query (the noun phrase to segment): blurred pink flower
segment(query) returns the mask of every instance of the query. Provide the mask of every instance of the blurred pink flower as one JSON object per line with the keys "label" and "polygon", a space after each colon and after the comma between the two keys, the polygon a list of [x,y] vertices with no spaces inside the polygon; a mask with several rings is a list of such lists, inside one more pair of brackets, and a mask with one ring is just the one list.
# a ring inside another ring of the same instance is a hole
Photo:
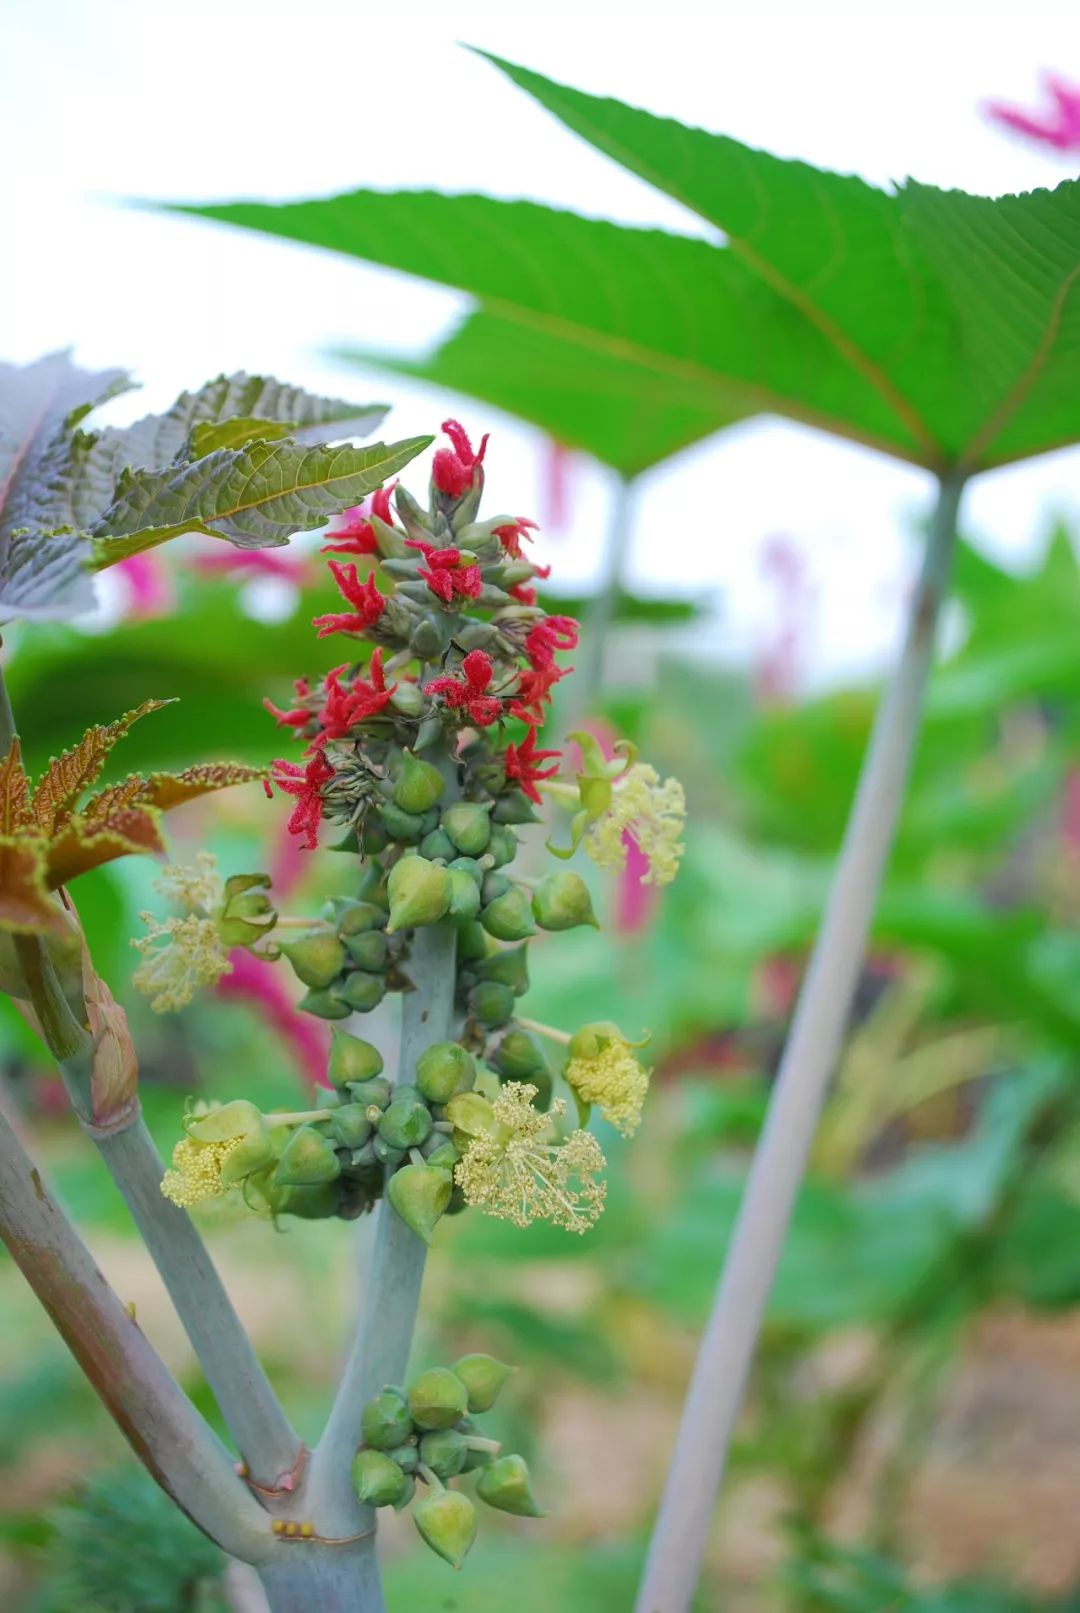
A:
{"label": "blurred pink flower", "polygon": [[545,459],[541,475],[541,525],[548,536],[566,529],[569,519],[572,472],[574,459],[573,450],[553,439],[547,439],[545,446]]}
{"label": "blurred pink flower", "polygon": [[759,698],[767,704],[786,704],[796,695],[801,678],[803,655],[813,600],[808,581],[805,557],[793,539],[784,534],[773,534],[764,539],[760,553],[760,569],[776,591],[775,630],[759,647],[756,658],[755,683]]}
{"label": "blurred pink flower", "polygon": [[1080,90],[1049,71],[1043,75],[1043,85],[1046,95],[1046,105],[1042,111],[1030,112],[996,101],[988,102],[985,107],[986,114],[992,120],[1030,139],[1065,153],[1080,151]]}
{"label": "blurred pink flower", "polygon": [[132,555],[117,563],[113,569],[120,577],[127,593],[128,613],[134,617],[152,617],[168,614],[173,605],[174,593],[163,557],[151,551]]}
{"label": "blurred pink flower", "polygon": [[305,554],[260,550],[242,550],[224,545],[216,551],[192,556],[188,562],[193,569],[207,575],[235,573],[268,576],[287,581],[301,587],[314,576],[311,557]]}
{"label": "blurred pink flower", "polygon": [[256,1008],[278,1037],[289,1046],[309,1083],[314,1087],[326,1085],[325,1075],[329,1044],[329,1029],[325,1024],[298,1012],[277,966],[255,957],[245,949],[236,949],[230,953],[231,972],[220,979],[214,989],[218,996],[227,1000],[240,1001]]}

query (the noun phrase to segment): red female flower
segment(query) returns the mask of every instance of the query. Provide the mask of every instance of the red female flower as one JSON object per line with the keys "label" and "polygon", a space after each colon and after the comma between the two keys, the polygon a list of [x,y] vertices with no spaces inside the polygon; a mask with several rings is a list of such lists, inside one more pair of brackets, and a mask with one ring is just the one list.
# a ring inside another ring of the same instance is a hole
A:
{"label": "red female flower", "polygon": [[420,550],[428,564],[421,567],[419,573],[426,581],[431,592],[446,604],[451,604],[456,597],[474,599],[483,591],[483,579],[479,565],[461,565],[461,550],[455,547],[439,548],[423,540],[406,540],[406,546]]}
{"label": "red female flower", "polygon": [[531,725],[527,736],[519,745],[509,744],[502,760],[507,779],[515,781],[526,796],[536,804],[542,803],[536,782],[555,776],[558,771],[558,762],[545,770],[539,764],[548,759],[561,757],[561,752],[557,750],[539,750],[535,749],[537,729]]}
{"label": "red female flower", "polygon": [[[317,848],[318,831],[322,816],[321,788],[334,776],[333,770],[322,751],[317,750],[305,767],[279,758],[273,762],[271,768],[273,782],[285,793],[295,797],[297,802],[288,821],[288,829],[291,834],[304,836],[304,844],[309,851]],[[266,784],[267,794],[271,793],[269,784]]]}
{"label": "red female flower", "polygon": [[[522,582],[515,585],[508,590],[511,596],[520,603],[528,607],[536,606],[538,595],[536,589],[526,583]],[[533,567],[533,574],[534,579],[546,580],[551,574],[551,565],[544,567]]]}
{"label": "red female flower", "polygon": [[364,584],[360,583],[355,564],[344,564],[331,560],[327,564],[344,599],[355,608],[355,613],[332,613],[313,619],[312,625],[316,627],[320,638],[334,632],[362,633],[371,627],[379,618],[385,606],[385,600],[378,590],[372,573]]}
{"label": "red female flower", "polygon": [[448,708],[465,712],[471,722],[479,727],[488,726],[500,718],[503,704],[500,698],[486,694],[493,676],[493,668],[490,656],[478,649],[465,656],[460,668],[463,678],[450,675],[440,677],[425,686],[424,693],[441,695]]}
{"label": "red female flower", "polygon": [[578,643],[578,624],[574,619],[564,616],[554,615],[546,617],[530,630],[525,643],[525,655],[534,671],[546,671],[554,665],[555,652],[575,649]]}
{"label": "red female flower", "polygon": [[387,688],[382,665],[382,648],[377,646],[372,655],[369,680],[358,674],[349,687],[341,684],[341,674],[345,672],[347,663],[332,670],[325,677],[326,702],[318,715],[322,730],[313,743],[313,748],[324,746],[327,741],[346,737],[355,726],[382,711],[396,688],[396,683]]}
{"label": "red female flower", "polygon": [[[301,730],[311,721],[313,714],[309,708],[303,706],[289,711],[282,711],[267,698],[263,702],[265,708],[277,721],[279,726],[290,727]],[[301,678],[294,681],[294,690],[297,700],[302,702],[308,699],[310,692],[310,684],[306,678]]]}
{"label": "red female flower", "polygon": [[451,498],[458,499],[470,488],[475,473],[482,464],[488,440],[487,433],[483,438],[478,452],[474,454],[469,438],[459,423],[449,419],[442,424],[442,431],[450,437],[453,447],[439,449],[433,458],[432,479],[439,491]]}
{"label": "red female flower", "polygon": [[[373,525],[363,505],[346,510],[332,520],[328,529],[329,535],[337,541],[323,545],[322,552],[370,556],[378,554],[378,543]],[[389,500],[394,483],[389,487],[377,490],[370,500],[370,512],[389,525],[393,524]]]}
{"label": "red female flower", "polygon": [[522,671],[519,675],[519,685],[514,701],[509,708],[509,714],[532,725],[540,725],[545,718],[544,706],[550,703],[550,689],[573,669],[560,669],[553,664],[547,668]]}
{"label": "red female flower", "polygon": [[529,532],[537,530],[537,523],[527,518],[518,517],[493,529],[495,534],[500,540],[506,553],[514,559],[521,560],[523,556],[521,545],[522,539],[530,541]]}

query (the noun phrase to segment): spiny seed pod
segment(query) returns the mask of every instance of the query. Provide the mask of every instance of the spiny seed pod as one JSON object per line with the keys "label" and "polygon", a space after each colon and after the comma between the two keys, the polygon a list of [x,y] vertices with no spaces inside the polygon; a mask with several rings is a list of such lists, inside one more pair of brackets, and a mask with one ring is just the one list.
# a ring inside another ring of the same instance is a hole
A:
{"label": "spiny seed pod", "polygon": [[335,989],[336,994],[355,1012],[371,1012],[382,1000],[386,991],[386,980],[379,974],[368,973],[362,970],[357,970],[347,975]]}
{"label": "spiny seed pod", "polygon": [[401,680],[397,685],[390,697],[390,705],[401,715],[414,719],[421,716],[427,703],[422,691],[417,684]]}
{"label": "spiny seed pod", "polygon": [[454,1364],[451,1370],[465,1385],[468,1396],[468,1408],[470,1413],[482,1413],[490,1410],[495,1403],[503,1385],[516,1369],[485,1353],[472,1353],[463,1356]]}
{"label": "spiny seed pod", "polygon": [[396,863],[390,873],[387,886],[390,903],[390,918],[387,928],[388,933],[411,927],[435,923],[446,914],[451,898],[451,881],[445,867],[418,856],[406,856]]}
{"label": "spiny seed pod", "polygon": [[482,981],[469,993],[468,1004],[471,1012],[479,1023],[494,1028],[504,1025],[512,1018],[515,1007],[515,997],[511,988],[495,981]]}
{"label": "spiny seed pod", "polygon": [[533,1497],[528,1468],[523,1458],[517,1455],[508,1455],[499,1458],[482,1471],[476,1485],[476,1493],[491,1507],[518,1516],[539,1517],[544,1515]]}
{"label": "spiny seed pod", "polygon": [[339,938],[347,944],[349,939],[372,930],[381,930],[385,922],[387,915],[385,908],[371,901],[339,903],[335,916],[335,931]]}
{"label": "spiny seed pod", "polygon": [[457,802],[442,811],[441,826],[460,854],[475,857],[481,855],[486,849],[491,833],[490,817],[491,803]]}
{"label": "spiny seed pod", "polygon": [[387,1386],[363,1406],[361,1417],[361,1430],[364,1444],[376,1450],[389,1451],[407,1441],[413,1432],[413,1420],[404,1392],[393,1386]]}
{"label": "spiny seed pod", "polygon": [[361,1503],[375,1507],[395,1506],[407,1488],[407,1476],[390,1455],[376,1449],[364,1449],[359,1452],[353,1463],[352,1476],[357,1496]]}
{"label": "spiny seed pod", "polygon": [[448,911],[450,916],[456,919],[465,920],[475,918],[479,912],[481,904],[481,893],[475,881],[468,873],[452,869],[448,871],[451,884],[451,897]]}
{"label": "spiny seed pod", "polygon": [[449,1427],[466,1414],[468,1407],[468,1396],[466,1387],[450,1369],[435,1367],[427,1370],[419,1375],[408,1389],[408,1400],[414,1423],[424,1431]]}
{"label": "spiny seed pod", "polygon": [[509,986],[516,996],[523,996],[529,990],[529,982],[526,944],[498,951],[483,959],[477,966],[476,973],[481,979],[494,981]]}
{"label": "spiny seed pod", "polygon": [[532,912],[539,926],[548,931],[561,931],[585,924],[599,929],[588,887],[576,872],[565,870],[548,873],[537,882],[532,898]]}
{"label": "spiny seed pod", "polygon": [[502,1038],[490,1056],[490,1063],[500,1076],[507,1080],[538,1083],[536,1077],[541,1074],[548,1076],[547,1063],[538,1045],[528,1033],[519,1029],[511,1029]]}
{"label": "spiny seed pod", "polygon": [[323,932],[313,932],[281,946],[281,951],[288,959],[297,977],[304,985],[317,990],[330,986],[345,966],[346,956],[344,946],[330,930]]}
{"label": "spiny seed pod", "polygon": [[358,1103],[381,1110],[389,1103],[393,1089],[390,1082],[383,1076],[375,1076],[361,1080],[349,1079],[348,1090],[352,1099]]}
{"label": "spiny seed pod", "polygon": [[485,854],[493,858],[492,866],[497,868],[512,862],[519,848],[518,840],[512,829],[504,825],[495,824],[492,828],[488,845]]}
{"label": "spiny seed pod", "polygon": [[485,957],[487,949],[487,938],[482,925],[477,921],[466,921],[457,928],[457,957],[459,966]]}
{"label": "spiny seed pod", "polygon": [[372,1147],[376,1158],[381,1164],[394,1168],[402,1164],[406,1157],[406,1150],[393,1146],[380,1136],[376,1135],[372,1140]]}
{"label": "spiny seed pod", "polygon": [[440,1217],[445,1215],[453,1187],[453,1175],[434,1165],[404,1165],[387,1181],[387,1198],[408,1227],[428,1245]]}
{"label": "spiny seed pod", "polygon": [[419,1459],[441,1479],[448,1479],[463,1471],[468,1453],[468,1447],[464,1436],[451,1427],[427,1433],[421,1438],[419,1448]]}
{"label": "spiny seed pod", "polygon": [[342,1020],[349,1017],[354,1010],[335,991],[328,989],[312,990],[306,992],[297,1005],[300,1010],[327,1020]]}
{"label": "spiny seed pod", "polygon": [[311,1125],[303,1125],[294,1130],[280,1157],[274,1175],[274,1183],[279,1186],[314,1186],[335,1180],[339,1176],[341,1167],[336,1151],[329,1139]]}
{"label": "spiny seed pod", "polygon": [[460,1568],[475,1539],[478,1525],[477,1511],[468,1497],[459,1491],[443,1488],[423,1497],[413,1509],[413,1516],[417,1529],[428,1546],[456,1569]]}
{"label": "spiny seed pod", "polygon": [[539,821],[538,815],[529,801],[521,791],[514,790],[500,795],[493,808],[492,819],[494,824],[520,825]]}
{"label": "spiny seed pod", "polygon": [[379,930],[356,935],[348,938],[344,944],[353,963],[363,970],[376,973],[382,971],[387,965],[388,945],[386,935]]}
{"label": "spiny seed pod", "polygon": [[485,907],[480,915],[480,922],[489,933],[497,939],[514,942],[526,939],[535,933],[536,927],[532,918],[529,901],[524,891],[515,887]]}
{"label": "spiny seed pod", "polygon": [[408,813],[422,815],[441,800],[445,789],[445,781],[438,768],[405,750],[401,770],[393,786],[392,799],[395,805]]}
{"label": "spiny seed pod", "polygon": [[385,802],[378,809],[378,819],[391,839],[410,844],[418,842],[424,832],[422,815],[410,814],[392,802]]}
{"label": "spiny seed pod", "polygon": [[449,838],[439,826],[425,834],[419,845],[419,853],[429,860],[440,860],[449,864],[456,858],[456,850]]}
{"label": "spiny seed pod", "polygon": [[397,1093],[378,1121],[378,1131],[381,1138],[390,1146],[407,1150],[423,1143],[431,1132],[433,1122],[430,1111],[423,1102]]}
{"label": "spiny seed pod", "polygon": [[420,1459],[418,1446],[413,1435],[408,1442],[395,1447],[387,1453],[407,1475],[415,1474]]}
{"label": "spiny seed pod", "polygon": [[457,1043],[448,1041],[433,1044],[423,1051],[416,1063],[416,1086],[422,1097],[430,1103],[446,1105],[456,1094],[470,1091],[475,1084],[476,1074],[475,1062],[471,1054]]}
{"label": "spiny seed pod", "polygon": [[336,1144],[351,1150],[359,1149],[369,1140],[372,1130],[372,1123],[363,1104],[356,1103],[344,1105],[335,1110],[331,1120],[331,1135]]}
{"label": "spiny seed pod", "polygon": [[490,1130],[493,1124],[493,1110],[491,1101],[478,1092],[466,1092],[454,1096],[445,1106],[445,1113],[456,1133],[468,1138],[481,1135]]}

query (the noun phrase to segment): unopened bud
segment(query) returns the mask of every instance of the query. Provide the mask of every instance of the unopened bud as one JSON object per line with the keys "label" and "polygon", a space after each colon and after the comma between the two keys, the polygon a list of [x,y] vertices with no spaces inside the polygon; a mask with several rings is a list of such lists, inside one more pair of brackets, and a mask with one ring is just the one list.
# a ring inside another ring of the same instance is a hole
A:
{"label": "unopened bud", "polygon": [[525,1460],[517,1455],[508,1455],[499,1458],[482,1471],[476,1485],[476,1492],[490,1507],[518,1516],[537,1517],[544,1516],[532,1494],[529,1471]]}
{"label": "unopened bud", "polygon": [[550,1081],[547,1063],[541,1050],[535,1040],[525,1030],[511,1029],[502,1038],[490,1057],[491,1065],[503,1079],[540,1084],[538,1077],[542,1076]]}
{"label": "unopened bud", "polygon": [[375,1449],[364,1449],[359,1452],[354,1461],[352,1472],[356,1494],[361,1503],[374,1507],[395,1506],[407,1488],[407,1476],[394,1460],[385,1452]]}
{"label": "unopened bud", "polygon": [[417,1443],[409,1442],[395,1447],[387,1453],[407,1475],[415,1474],[419,1461],[419,1452]]}
{"label": "unopened bud", "polygon": [[441,828],[437,827],[424,836],[419,845],[420,855],[430,860],[440,860],[450,865],[457,855],[456,849]]}
{"label": "unopened bud", "polygon": [[529,799],[520,790],[510,790],[500,795],[493,808],[492,819],[495,824],[506,825],[520,825],[539,821],[539,817]]}
{"label": "unopened bud", "polygon": [[481,912],[480,921],[486,930],[497,939],[508,941],[521,941],[534,934],[536,927],[532,917],[529,901],[524,891],[515,887],[493,901]]}
{"label": "unopened bud", "polygon": [[364,1405],[361,1416],[361,1431],[364,1444],[372,1449],[387,1451],[407,1441],[413,1430],[413,1419],[404,1393],[396,1387],[387,1386]]}
{"label": "unopened bud", "polygon": [[503,1385],[516,1370],[487,1354],[472,1353],[463,1356],[454,1364],[451,1370],[465,1384],[468,1396],[468,1408],[471,1413],[482,1413],[488,1411],[495,1403]]}
{"label": "unopened bud", "polygon": [[452,1428],[445,1428],[424,1434],[419,1444],[419,1459],[441,1479],[448,1479],[463,1471],[468,1453],[468,1448],[464,1435]]}
{"label": "unopened bud", "polygon": [[392,800],[398,807],[411,814],[423,814],[441,800],[445,789],[445,781],[438,768],[414,755],[409,751],[405,751],[400,773],[393,786]]}
{"label": "unopened bud", "polygon": [[424,1496],[414,1507],[413,1516],[417,1529],[428,1546],[456,1569],[460,1567],[475,1540],[478,1524],[476,1510],[469,1498],[459,1491],[444,1488]]}
{"label": "unopened bud", "polygon": [[577,873],[566,869],[547,874],[538,881],[532,896],[532,911],[538,925],[547,931],[562,931],[586,924],[599,929],[588,887]]}
{"label": "unopened bud", "polygon": [[460,854],[473,857],[481,855],[487,847],[491,835],[490,812],[492,803],[456,802],[443,810],[441,822],[443,829]]}
{"label": "unopened bud", "polygon": [[340,1200],[338,1185],[329,1183],[312,1186],[295,1186],[271,1189],[270,1196],[270,1206],[276,1214],[289,1214],[299,1219],[312,1220],[327,1219],[337,1214]]}
{"label": "unopened bud", "polygon": [[343,1105],[334,1111],[331,1121],[331,1134],[337,1144],[351,1150],[358,1150],[369,1140],[373,1127],[364,1105],[357,1103]]}
{"label": "unopened bud", "polygon": [[475,1083],[476,1071],[474,1058],[465,1048],[454,1042],[440,1042],[427,1047],[416,1062],[416,1086],[423,1097],[430,1103],[446,1105],[458,1094],[470,1091]]}
{"label": "unopened bud", "polygon": [[329,989],[311,989],[303,996],[297,1005],[299,1010],[327,1020],[342,1020],[349,1017],[354,1010],[336,992]]}
{"label": "unopened bud", "polygon": [[348,975],[335,991],[351,1010],[358,1012],[370,1012],[381,1002],[386,990],[386,982],[381,975],[356,970]]}
{"label": "unopened bud", "polygon": [[369,900],[364,900],[340,904],[335,910],[334,925],[337,936],[347,945],[349,940],[365,933],[382,929],[387,916],[384,908]]}
{"label": "unopened bud", "polygon": [[387,938],[381,930],[373,930],[347,938],[344,944],[351,960],[363,970],[375,973],[381,972],[385,968],[387,960]]}
{"label": "unopened bud", "polygon": [[401,808],[394,801],[382,803],[378,810],[379,821],[392,839],[407,844],[416,844],[423,834],[423,814],[413,814]]}
{"label": "unopened bud", "polygon": [[512,1018],[515,1008],[515,997],[511,988],[495,981],[480,981],[469,994],[468,1006],[475,1019],[485,1026],[496,1028],[506,1024]]}
{"label": "unopened bud", "polygon": [[510,987],[516,996],[523,996],[529,989],[527,947],[522,945],[497,951],[489,955],[478,964],[476,972],[481,979],[495,981]]}
{"label": "unopened bud", "polygon": [[340,1175],[340,1163],[332,1142],[313,1126],[305,1124],[294,1131],[280,1157],[274,1175],[274,1183],[279,1186],[315,1186],[335,1180]]}
{"label": "unopened bud", "polygon": [[404,1164],[389,1177],[386,1192],[392,1207],[409,1228],[426,1244],[430,1244],[435,1226],[448,1206],[453,1186],[451,1171],[431,1164]]}
{"label": "unopened bud", "polygon": [[518,853],[519,842],[512,828],[504,824],[495,823],[492,827],[490,839],[486,849],[486,855],[492,858],[492,867],[497,868],[510,864]]}
{"label": "unopened bud", "polygon": [[476,882],[468,873],[452,868],[449,872],[451,884],[451,895],[449,915],[457,919],[472,919],[479,913],[481,903],[481,892]]}
{"label": "unopened bud", "polygon": [[420,1428],[426,1430],[448,1428],[466,1414],[468,1407],[468,1396],[466,1386],[450,1369],[435,1367],[421,1373],[408,1389],[409,1406],[414,1423]]}
{"label": "unopened bud", "polygon": [[485,957],[487,950],[487,939],[484,929],[478,920],[462,922],[458,927],[457,942],[457,958],[459,966]]}
{"label": "unopened bud", "polygon": [[406,856],[396,863],[390,873],[387,886],[390,905],[390,918],[387,928],[388,933],[411,927],[435,923],[446,914],[451,899],[451,881],[446,868],[418,856]]}
{"label": "unopened bud", "polygon": [[403,680],[397,683],[388,703],[401,715],[415,719],[423,713],[427,702],[420,687],[415,683]]}
{"label": "unopened bud", "polygon": [[316,989],[327,988],[345,967],[346,955],[343,945],[331,931],[314,932],[282,945],[281,950],[288,959],[299,980],[306,986]]}
{"label": "unopened bud", "polygon": [[378,1122],[379,1135],[389,1146],[406,1150],[418,1146],[426,1140],[432,1129],[432,1119],[430,1111],[421,1100],[396,1093]]}
{"label": "unopened bud", "polygon": [[379,1110],[384,1109],[389,1102],[393,1091],[391,1084],[385,1077],[377,1076],[359,1080],[349,1077],[348,1090],[351,1096],[356,1102]]}

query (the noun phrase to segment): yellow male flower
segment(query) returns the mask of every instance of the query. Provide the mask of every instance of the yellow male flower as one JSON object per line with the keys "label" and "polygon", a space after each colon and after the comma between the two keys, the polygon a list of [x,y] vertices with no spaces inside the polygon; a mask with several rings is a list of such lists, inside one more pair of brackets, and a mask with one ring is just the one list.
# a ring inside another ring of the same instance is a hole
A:
{"label": "yellow male flower", "polygon": [[264,1117],[256,1106],[245,1100],[235,1100],[223,1105],[199,1109],[185,1117],[186,1136],[174,1146],[171,1169],[165,1172],[161,1185],[162,1194],[183,1209],[226,1194],[253,1172],[263,1168],[273,1160],[275,1152]]}
{"label": "yellow male flower", "polygon": [[168,865],[153,889],[183,911],[183,916],[160,921],[147,911],[140,914],[150,933],[130,943],[144,955],[132,978],[136,989],[150,997],[154,1013],[175,1012],[191,1001],[196,989],[214,984],[232,969],[228,956],[229,947],[251,946],[273,927],[277,917],[267,897],[258,889],[270,883],[266,875],[236,875],[223,882],[212,853],[199,852],[194,866]]}
{"label": "yellow male flower", "polygon": [[455,1169],[455,1179],[468,1204],[524,1228],[539,1218],[576,1233],[584,1233],[598,1219],[603,1207],[606,1184],[595,1179],[606,1163],[595,1137],[578,1129],[562,1140],[558,1140],[558,1123],[565,1113],[565,1104],[558,1101],[546,1115],[532,1105],[538,1088],[528,1083],[508,1082],[493,1100],[491,1126],[472,1137]]}
{"label": "yellow male flower", "polygon": [[564,1071],[565,1079],[582,1105],[596,1105],[603,1117],[625,1136],[632,1136],[639,1126],[649,1081],[648,1073],[633,1055],[632,1049],[646,1044],[630,1042],[610,1021],[583,1026],[569,1041],[569,1060]]}
{"label": "yellow male flower", "polygon": [[598,866],[621,873],[627,864],[626,838],[636,844],[649,864],[641,884],[663,886],[674,881],[684,849],[682,839],[686,815],[685,791],[676,778],[662,780],[653,766],[637,761],[636,747],[626,741],[617,743],[614,758],[608,759],[594,736],[579,731],[568,736],[580,745],[585,767],[573,784],[557,780],[540,787],[574,814],[571,825],[571,846],[565,851],[549,846],[556,856],[569,857],[584,842],[586,853]]}

